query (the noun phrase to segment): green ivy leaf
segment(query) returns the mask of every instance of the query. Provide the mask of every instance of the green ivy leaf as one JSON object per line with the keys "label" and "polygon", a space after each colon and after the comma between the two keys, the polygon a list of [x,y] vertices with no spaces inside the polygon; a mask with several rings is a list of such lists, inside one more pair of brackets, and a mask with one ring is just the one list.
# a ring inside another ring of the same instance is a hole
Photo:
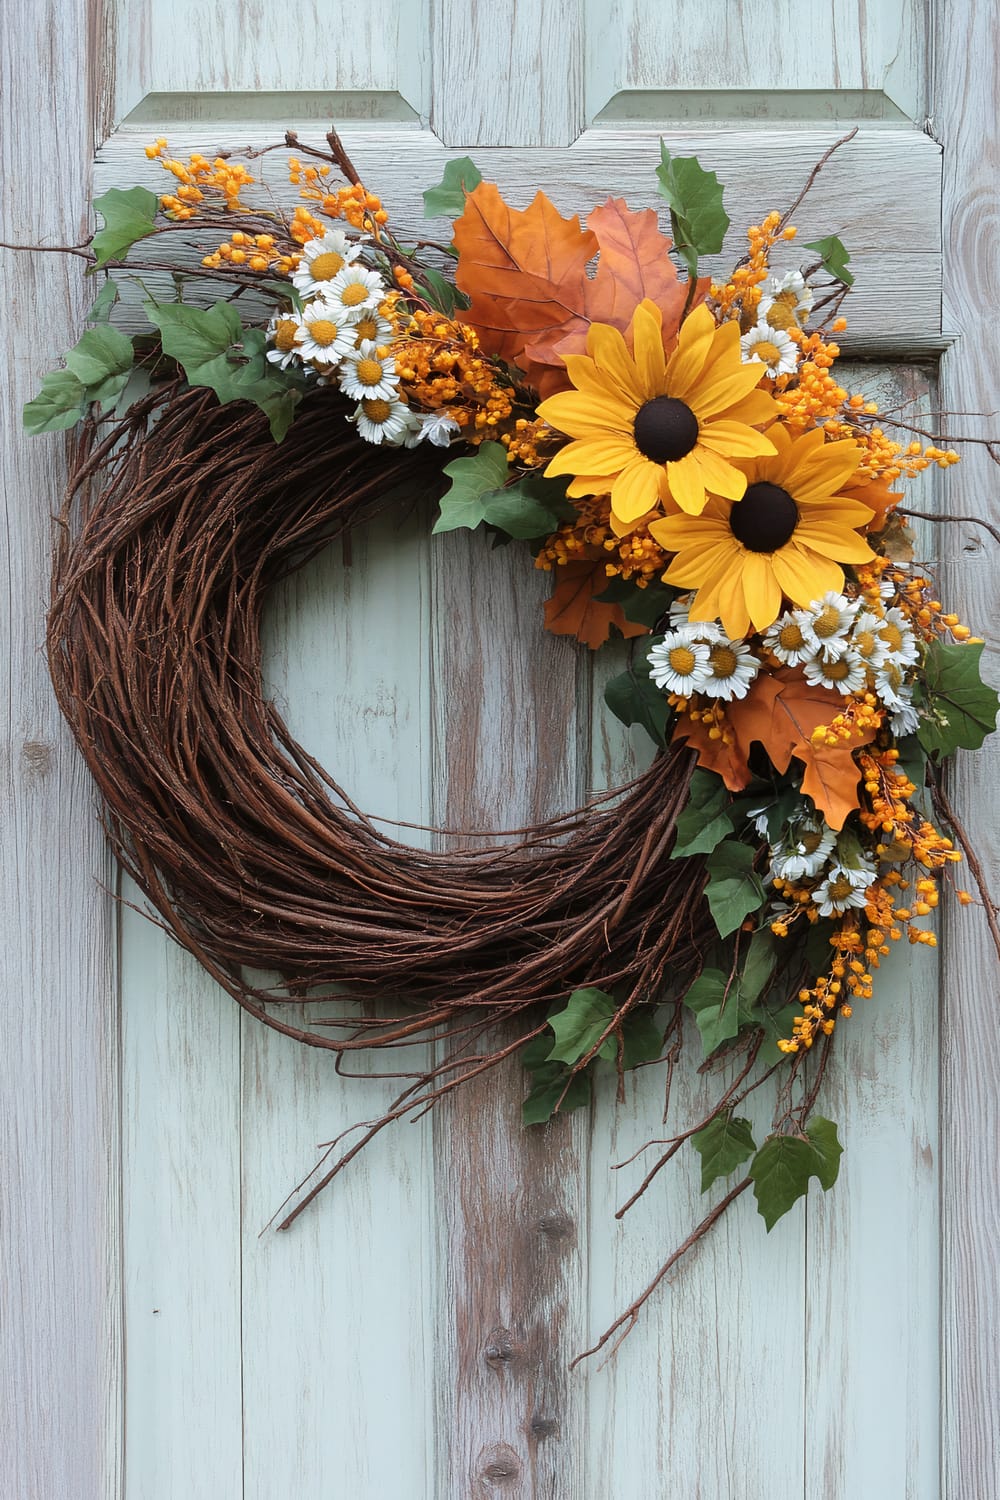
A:
{"label": "green ivy leaf", "polygon": [[[549,1016],[549,1023],[555,1036],[555,1042],[549,1053],[549,1059],[573,1065],[589,1052],[609,1025],[617,1009],[614,998],[594,986],[574,990],[563,1010]],[[597,1055],[612,1059],[617,1054],[617,1042],[615,1036],[609,1036]]]}
{"label": "green ivy leaf", "polygon": [[482,443],[474,456],[455,460],[443,469],[451,481],[451,487],[441,500],[440,514],[432,529],[434,534],[461,528],[475,530],[485,518],[485,498],[500,489],[509,472],[506,449],[498,442]]}
{"label": "green ivy leaf", "polygon": [[670,216],[675,247],[685,262],[692,280],[697,276],[698,261],[701,255],[719,253],[731,220],[723,207],[723,189],[715,173],[704,170],[695,157],[673,157],[661,139],[661,164],[656,170],[660,185],[659,190],[670,206]]}
{"label": "green ivy leaf", "polygon": [[926,753],[942,757],[950,755],[958,748],[977,749],[996,727],[997,712],[1000,701],[996,692],[982,681],[979,669],[984,643],[948,644],[935,640],[926,647],[922,701],[922,718],[916,734]]}
{"label": "green ivy leaf", "polygon": [[82,419],[88,404],[87,390],[70,370],[57,370],[44,376],[40,393],[25,405],[23,412],[24,430],[33,435],[72,428]]}
{"label": "green ivy leaf", "polygon": [[720,1046],[737,1035],[741,1024],[738,981],[734,978],[730,985],[728,975],[717,969],[706,969],[694,982],[683,997],[683,1004],[693,1012],[702,1038],[704,1057],[708,1057]]}
{"label": "green ivy leaf", "polygon": [[829,236],[815,242],[808,242],[804,248],[813,250],[820,256],[822,267],[828,274],[848,288],[854,285],[854,275],[846,269],[851,257],[839,237]]}
{"label": "green ivy leaf", "polygon": [[815,1173],[824,1191],[829,1191],[837,1180],[843,1148],[838,1139],[836,1123],[822,1117],[812,1117],[805,1126],[806,1133],[812,1143],[817,1162]]}
{"label": "green ivy leaf", "polygon": [[118,287],[114,280],[109,275],[86,316],[86,321],[93,324],[106,324],[109,320],[112,311],[119,299]]}
{"label": "green ivy leaf", "polygon": [[773,972],[775,960],[775,938],[768,928],[766,928],[753,934],[740,971],[740,978],[742,997],[745,1002],[752,1004],[757,1001]]}
{"label": "green ivy leaf", "polygon": [[794,1018],[802,1013],[802,1006],[798,1003],[789,1003],[773,1010],[763,1006],[755,1006],[751,1020],[764,1031],[764,1037],[758,1057],[761,1062],[767,1066],[789,1060],[789,1055],[783,1052],[777,1045],[778,1041],[789,1039],[792,1033],[792,1025]]}
{"label": "green ivy leaf", "polygon": [[445,216],[454,219],[464,211],[466,193],[472,192],[483,179],[475,165],[468,156],[450,160],[446,165],[441,182],[423,192],[425,218]]}
{"label": "green ivy leaf", "polygon": [[702,1163],[701,1190],[703,1194],[718,1178],[728,1176],[754,1154],[756,1147],[749,1121],[743,1118],[733,1117],[727,1110],[715,1116],[706,1126],[691,1136],[691,1143],[699,1153]]}
{"label": "green ivy leaf", "polygon": [[444,276],[433,268],[422,265],[414,268],[418,280],[417,289],[436,310],[448,317],[452,317],[458,312],[467,309],[472,301]]}
{"label": "green ivy leaf", "polygon": [[562,520],[574,517],[577,512],[564,498],[568,480],[560,479],[546,479],[540,475],[528,475],[509,486],[484,497],[483,514],[487,523],[504,531],[510,536],[518,539],[529,540],[547,536],[557,529]]}
{"label": "green ivy leaf", "polygon": [[656,1023],[652,1007],[644,1007],[627,1012],[621,1027],[623,1046],[623,1067],[628,1071],[644,1063],[656,1061],[661,1055],[663,1048],[663,1029]]}
{"label": "green ivy leaf", "polygon": [[603,593],[595,596],[596,602],[620,605],[627,620],[646,625],[652,630],[668,612],[671,603],[676,596],[676,590],[660,583],[651,583],[640,590],[632,579],[616,577],[611,580]]}
{"label": "green ivy leaf", "polygon": [[571,1075],[568,1067],[555,1063],[545,1063],[534,1071],[532,1088],[522,1104],[522,1121],[527,1125],[544,1123],[551,1118],[565,1089],[565,1094],[559,1107],[559,1113],[566,1113],[589,1104],[591,1097],[591,1080],[589,1068]]}
{"label": "green ivy leaf", "polygon": [[86,331],[75,346],[65,356],[67,366],[87,389],[87,400],[107,402],[116,400],[126,383],[134,361],[134,352],[131,340],[118,330],[103,324]]}
{"label": "green ivy leaf", "polygon": [[749,1174],[754,1183],[754,1193],[759,1211],[769,1232],[777,1221],[807,1192],[810,1177],[816,1173],[817,1162],[815,1150],[812,1143],[799,1137],[785,1135],[770,1137],[756,1154],[750,1167]]}
{"label": "green ivy leaf", "polygon": [[95,201],[94,207],[103,216],[104,224],[94,235],[91,243],[96,257],[95,268],[99,268],[111,261],[121,260],[134,243],[155,231],[155,217],[158,207],[158,197],[140,185],[126,190],[111,188]]}
{"label": "green ivy leaf", "polygon": [[753,869],[754,853],[749,847],[736,841],[727,841],[718,845],[709,858],[707,864],[709,879],[705,894],[719,934],[724,938],[739,928],[744,919],[763,905],[765,897],[761,882]]}
{"label": "green ivy leaf", "polygon": [[150,321],[159,329],[164,352],[179,363],[192,386],[207,386],[214,390],[222,403],[232,399],[231,385],[239,367],[230,360],[231,352],[241,347],[244,332],[238,313],[228,301],[221,301],[206,310],[175,303],[146,303],[145,309]]}
{"label": "green ivy leaf", "polygon": [[637,661],[630,668],[610,680],[606,685],[604,694],[607,707],[625,726],[640,725],[657,745],[664,747],[667,742],[667,729],[673,717],[673,712],[665,697]]}
{"label": "green ivy leaf", "polygon": [[671,858],[678,858],[700,853],[710,853],[734,831],[729,813],[731,797],[720,777],[713,772],[699,769],[692,774],[688,800],[678,819],[675,842]]}

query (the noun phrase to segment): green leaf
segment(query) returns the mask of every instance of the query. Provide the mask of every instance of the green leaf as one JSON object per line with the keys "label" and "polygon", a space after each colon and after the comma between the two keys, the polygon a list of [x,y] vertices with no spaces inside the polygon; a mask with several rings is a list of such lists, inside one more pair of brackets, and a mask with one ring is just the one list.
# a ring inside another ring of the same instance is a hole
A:
{"label": "green leaf", "polygon": [[[132,368],[134,353],[131,340],[116,329],[104,324],[86,331],[75,346],[65,356],[67,366],[77,377],[83,385],[89,388],[100,387],[111,378],[128,373]],[[102,399],[96,392],[89,399]]]}
{"label": "green leaf", "polygon": [[[574,990],[563,1010],[549,1016],[549,1023],[555,1035],[555,1042],[549,1054],[549,1059],[572,1065],[589,1052],[613,1019],[617,1008],[613,997],[593,986]],[[617,1054],[617,1042],[615,1036],[608,1036],[598,1055],[611,1059]]]}
{"label": "green leaf", "polygon": [[838,1139],[836,1123],[822,1117],[812,1117],[805,1126],[806,1133],[812,1143],[817,1163],[814,1171],[824,1191],[829,1191],[837,1180],[843,1148]]}
{"label": "green leaf", "polygon": [[446,165],[441,182],[423,192],[425,218],[444,216],[454,219],[464,211],[466,193],[472,192],[483,179],[475,165],[468,156],[450,160]]}
{"label": "green leaf", "polygon": [[450,281],[433,268],[421,265],[415,269],[419,284],[416,289],[422,292],[433,307],[448,317],[452,317],[456,312],[467,309],[471,304],[471,300]]}
{"label": "green leaf", "polygon": [[813,1145],[806,1139],[784,1135],[770,1137],[756,1154],[750,1167],[749,1174],[754,1183],[754,1192],[759,1212],[764,1218],[768,1233],[774,1225],[808,1190],[809,1179],[816,1172],[816,1155]]}
{"label": "green leaf", "polygon": [[577,510],[566,501],[565,495],[568,479],[546,479],[540,475],[528,475],[512,485],[484,497],[483,516],[487,523],[504,531],[514,538],[529,540],[550,535],[564,519],[572,519]]}
{"label": "green leaf", "polygon": [[760,1061],[767,1066],[788,1060],[789,1055],[783,1052],[777,1045],[778,1040],[788,1040],[792,1033],[792,1023],[795,1017],[802,1013],[802,1005],[797,1003],[790,1003],[773,1010],[761,1005],[754,1008],[752,1016],[753,1023],[759,1025],[764,1032],[764,1039],[758,1056]]}
{"label": "green leaf", "polygon": [[206,310],[175,303],[146,303],[145,309],[150,320],[160,331],[163,351],[180,364],[191,386],[207,386],[214,390],[222,403],[232,399],[230,387],[237,368],[228,356],[241,343],[244,331],[238,313],[229,302],[221,301]]}
{"label": "green leaf", "polygon": [[663,1029],[656,1023],[652,1007],[643,1007],[628,1012],[621,1025],[623,1044],[623,1065],[626,1070],[634,1069],[643,1063],[657,1061],[663,1049]]}
{"label": "green leaf", "polygon": [[688,800],[678,819],[675,842],[671,858],[678,858],[700,853],[711,853],[733,830],[729,812],[731,797],[720,777],[711,771],[695,770],[691,779]]}
{"label": "green leaf", "polygon": [[720,970],[706,969],[683,996],[683,1004],[693,1012],[702,1038],[704,1056],[708,1057],[724,1042],[736,1036],[741,1024],[738,981],[734,978],[729,984],[729,976]]}
{"label": "green leaf", "polygon": [[23,427],[29,433],[34,434],[71,428],[82,419],[88,404],[86,388],[70,370],[57,370],[44,376],[40,393],[25,405],[23,412]]}
{"label": "green leaf", "polygon": [[753,869],[754,853],[747,845],[734,841],[720,843],[709,858],[707,864],[709,879],[705,894],[720,937],[726,937],[736,930],[747,916],[764,905],[765,896],[761,882]]}
{"label": "green leaf", "polygon": [[848,288],[854,285],[854,275],[846,269],[850,256],[842,242],[837,236],[829,236],[815,242],[808,242],[804,247],[813,250],[820,255],[822,268],[831,276]]}
{"label": "green leaf", "polygon": [[111,277],[107,277],[102,288],[86,316],[86,321],[93,324],[107,324],[112,311],[119,299],[119,294],[117,285]]}
{"label": "green leaf", "polygon": [[977,749],[996,727],[997,712],[1000,701],[996,692],[982,681],[979,669],[984,643],[948,644],[935,640],[926,647],[922,700],[922,718],[917,733],[920,743],[928,754],[944,757],[959,748]]}
{"label": "green leaf", "polygon": [[727,1112],[721,1112],[691,1138],[692,1144],[699,1153],[702,1161],[701,1192],[705,1192],[718,1178],[728,1176],[754,1154],[756,1147],[749,1121],[743,1118],[733,1117]]}
{"label": "green leaf", "polygon": [[623,673],[611,679],[605,687],[605,702],[613,714],[627,726],[639,724],[656,744],[662,747],[667,743],[666,734],[673,712],[664,695],[637,663]]}
{"label": "green leaf", "polygon": [[572,1075],[567,1067],[557,1064],[544,1064],[533,1073],[533,1087],[522,1103],[522,1120],[525,1125],[543,1124],[551,1118],[565,1089],[565,1095],[559,1107],[559,1113],[566,1113],[589,1104],[591,1097],[591,1081],[589,1068]]}
{"label": "green leaf", "polygon": [[743,1000],[751,1004],[757,1001],[773,972],[775,960],[775,940],[772,933],[766,928],[753,934],[740,971],[741,992]]}
{"label": "green leaf", "polygon": [[501,487],[508,474],[507,451],[499,442],[484,442],[474,456],[458,459],[445,466],[444,471],[451,480],[451,488],[442,498],[440,514],[432,529],[434,534],[461,528],[473,530],[485,519],[484,497],[490,496]]}
{"label": "green leaf", "polygon": [[158,198],[147,189],[137,186],[126,190],[111,188],[95,201],[94,207],[103,216],[104,226],[95,233],[91,243],[96,256],[95,267],[99,268],[111,261],[120,261],[134,243],[155,231],[155,217],[158,207]]}
{"label": "green leaf", "polygon": [[671,603],[676,595],[676,591],[668,586],[658,583],[651,583],[641,590],[633,580],[616,577],[611,580],[603,593],[594,597],[596,602],[621,605],[625,617],[630,621],[647,625],[651,629],[655,627],[663,616],[667,614]]}
{"label": "green leaf", "polygon": [[675,247],[686,263],[692,280],[696,277],[699,257],[705,254],[715,254],[721,250],[731,220],[723,207],[723,188],[714,172],[705,171],[695,157],[673,157],[661,139],[661,164],[657,169],[660,193],[670,205],[670,215]]}

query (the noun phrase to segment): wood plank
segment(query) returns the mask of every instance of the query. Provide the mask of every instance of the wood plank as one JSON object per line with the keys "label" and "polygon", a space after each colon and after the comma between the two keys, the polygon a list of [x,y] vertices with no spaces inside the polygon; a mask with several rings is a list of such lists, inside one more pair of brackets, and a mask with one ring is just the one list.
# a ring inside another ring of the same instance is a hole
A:
{"label": "wood plank", "polygon": [[[850,329],[843,348],[937,354],[941,343],[940,221],[937,210],[941,159],[937,143],[914,129],[869,127],[835,154],[821,174],[796,220],[801,243],[835,231],[849,247],[858,284],[848,306]],[[563,212],[584,213],[610,193],[621,195],[635,208],[658,205],[655,174],[661,133],[678,154],[694,154],[720,175],[733,224],[725,255],[706,259],[706,270],[723,271],[742,254],[744,228],[772,208],[791,202],[824,152],[842,134],[838,129],[660,129],[606,126],[587,130],[568,151],[467,146],[483,173],[498,182],[513,205],[525,206],[541,184]],[[420,127],[382,122],[344,125],[344,141],[360,172],[387,202],[400,235],[447,237],[451,230],[444,220],[423,221],[419,189],[439,181],[446,161],[463,149],[459,141],[447,148]],[[166,134],[178,155],[215,146],[197,126],[148,122],[140,128],[123,127],[102,147],[96,168],[98,191],[141,183],[162,192],[163,171],[145,159],[142,147],[153,135]],[[297,122],[284,118],[269,125],[258,121],[226,128],[226,139],[252,146],[280,139],[284,128]],[[279,161],[266,156],[263,169],[278,202],[295,202]],[[802,254],[788,247],[787,266],[799,265]],[[303,139],[316,132],[315,120],[302,123]]]}
{"label": "wood plank", "polygon": [[[572,1500],[586,1492],[580,1384],[565,1368],[583,1340],[582,1245],[585,1229],[580,1121],[524,1130],[519,1121],[519,1102],[525,1090],[517,1059],[465,1087],[435,1112],[435,1144],[444,1277],[439,1304],[439,1428],[448,1435],[440,1454],[436,1494],[480,1500],[499,1492],[521,1500]],[[546,582],[520,548],[487,552],[482,537],[453,533],[435,539],[432,556],[434,598],[434,704],[438,777],[435,821],[451,828],[513,828],[579,804],[576,722],[576,651],[541,629]]]}
{"label": "wood plank", "polygon": [[[242,1257],[243,1377],[247,1500],[288,1493],[314,1500],[330,1493],[331,1474],[342,1475],[346,1493],[364,1496],[431,1493],[435,1443],[432,1317],[436,1293],[430,1121],[381,1135],[286,1233],[265,1228],[287,1195],[318,1159],[317,1144],[388,1109],[400,1085],[378,1079],[378,1073],[427,1066],[427,1047],[349,1060],[346,1071],[361,1078],[338,1076],[333,1056],[303,1047],[249,1020],[243,1028],[242,1133]],[[425,507],[406,507],[352,536],[349,565],[342,548],[333,546],[275,591],[265,618],[265,681],[293,733],[344,786],[362,809],[388,819],[428,820],[430,716],[429,675],[428,519]],[[305,1023],[343,1007],[318,1003],[305,1007]],[[421,843],[418,831],[402,836]]]}
{"label": "wood plank", "polygon": [[[121,1334],[118,1279],[117,1068],[114,943],[107,886],[112,876],[88,778],[54,703],[43,652],[52,519],[66,478],[63,438],[25,438],[19,412],[71,338],[87,301],[77,260],[0,251],[0,324],[8,353],[4,400],[0,410],[0,502],[3,506],[2,553],[3,809],[0,827],[5,1005],[0,1020],[0,1094],[6,1102],[0,1198],[0,1430],[4,1492],[12,1497],[120,1496]],[[97,52],[88,31],[88,5],[11,2],[4,9],[3,87],[0,91],[0,179],[3,185],[2,237],[18,241],[76,242],[84,222],[93,134],[98,113]],[[45,100],[44,140],[59,156],[58,187],[40,186],[39,100]]]}
{"label": "wood plank", "polygon": [[[996,955],[979,914],[948,909],[945,914],[946,940],[942,1012],[941,1182],[942,1188],[944,1491],[947,1500],[1000,1492],[1000,1449],[996,1441],[1000,1384],[1000,1284],[996,1272],[996,1247],[1000,1233],[1000,1172],[993,1144],[1000,1135],[1000,1035],[989,1014],[1000,988]],[[995,330],[1000,308],[1000,285],[985,247],[993,241],[1000,212],[997,185],[1000,162],[996,60],[1000,52],[1000,17],[992,4],[969,0],[959,26],[943,7],[934,7],[932,106],[934,127],[944,143],[944,316],[961,337],[941,363],[941,406],[962,416],[947,420],[946,431],[997,434]],[[978,528],[954,525],[943,539],[942,589],[978,635],[988,639],[983,668],[995,685],[1000,678],[996,644],[1000,631],[1000,580],[995,545]],[[949,783],[957,812],[971,830],[996,900],[1000,891],[1000,835],[996,791],[1000,774],[1000,748],[995,741],[959,761]],[[968,446],[960,468],[949,475],[945,494],[948,511],[1000,522],[995,468],[982,447]]]}

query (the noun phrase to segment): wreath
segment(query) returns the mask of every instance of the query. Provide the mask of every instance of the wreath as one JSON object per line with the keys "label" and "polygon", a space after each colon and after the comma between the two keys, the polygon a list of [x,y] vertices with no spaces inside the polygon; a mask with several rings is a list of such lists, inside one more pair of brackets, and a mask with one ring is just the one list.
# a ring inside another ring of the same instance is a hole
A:
{"label": "wreath", "polygon": [[[301,143],[178,161],[160,139],[145,152],[175,178],[170,193],[111,189],[95,202],[104,224],[78,252],[105,278],[82,337],[24,412],[30,432],[79,428],[56,547],[48,652],[57,697],[98,786],[113,849],[170,932],[261,1023],[337,1055],[433,1037],[446,1043],[365,1135],[431,1104],[516,1052],[529,1073],[523,1117],[530,1125],[588,1102],[595,1070],[676,1061],[687,1011],[721,1083],[715,1109],[672,1141],[643,1184],[688,1140],[701,1156],[702,1189],[727,1188],[667,1267],[751,1184],[768,1230],[816,1180],[831,1188],[842,1151],[835,1124],[813,1112],[836,1028],[871,991],[893,941],[935,945],[929,920],[964,851],[1000,952],[996,913],[941,781],[941,762],[995,728],[998,696],[979,679],[982,644],[937,598],[928,569],[916,565],[902,484],[925,468],[958,460],[838,384],[836,364],[851,257],[834,234],[789,267],[793,210],[769,213],[748,230],[747,251],[720,281],[699,274],[702,257],[721,252],[729,221],[716,175],[662,147],[656,175],[672,228],[612,197],[580,219],[562,216],[543,193],[518,210],[463,157],[424,196],[428,216],[453,220],[453,241],[403,246],[331,130],[326,150]],[[440,503],[435,532],[464,528],[525,543],[554,583],[546,625],[597,650],[614,634],[629,640],[630,664],[606,689],[609,710],[655,742],[655,759],[636,781],[484,849],[424,849],[398,841],[296,742],[261,686],[261,611],[274,584],[361,523],[389,524],[422,493]],[[318,1031],[288,1020],[288,1005],[333,987],[355,1002]],[[301,199],[290,213],[276,207],[257,174],[280,149]],[[143,290],[147,330],[132,339],[113,322],[122,284],[133,276]],[[759,1144],[739,1106],[765,1082],[775,1088],[775,1128]],[[283,1228],[359,1148],[357,1142],[318,1176]],[[649,1289],[601,1340],[630,1327]]]}

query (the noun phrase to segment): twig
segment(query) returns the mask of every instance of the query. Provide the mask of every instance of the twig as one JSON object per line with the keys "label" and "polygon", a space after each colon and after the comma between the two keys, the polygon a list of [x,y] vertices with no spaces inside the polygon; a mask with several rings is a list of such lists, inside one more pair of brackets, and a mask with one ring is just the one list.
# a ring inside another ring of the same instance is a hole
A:
{"label": "twig", "polygon": [[958,818],[946,793],[939,776],[935,775],[932,780],[932,799],[936,808],[955,832],[968,865],[979,889],[988,926],[999,959],[1000,957],[1000,924],[997,917],[998,908],[993,900],[984,871],[963,825]]}
{"label": "twig", "polygon": [[1000,545],[1000,530],[989,522],[980,517],[964,515],[943,514],[933,514],[909,508],[896,507],[895,514],[916,518],[938,524],[945,523],[957,523],[978,525],[987,530]]}
{"label": "twig", "polygon": [[779,231],[787,225],[795,212],[804,200],[822,169],[836,151],[841,147],[851,141],[858,132],[859,127],[855,126],[846,134],[832,144],[813,167],[801,191],[793,202],[783,215],[778,226]]}

